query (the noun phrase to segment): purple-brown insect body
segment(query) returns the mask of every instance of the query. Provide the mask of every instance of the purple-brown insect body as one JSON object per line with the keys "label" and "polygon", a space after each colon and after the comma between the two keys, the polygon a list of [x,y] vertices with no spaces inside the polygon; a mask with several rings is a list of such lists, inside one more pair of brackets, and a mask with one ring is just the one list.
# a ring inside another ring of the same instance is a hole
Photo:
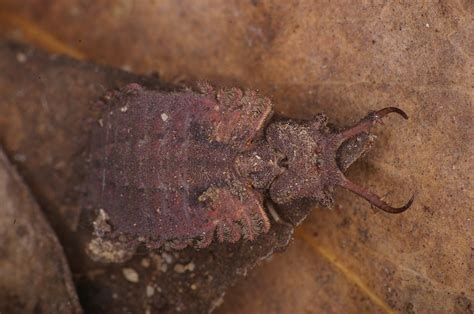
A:
{"label": "purple-brown insect body", "polygon": [[399,209],[391,208],[374,195],[348,181],[342,173],[363,151],[351,157],[340,158],[341,146],[346,140],[368,132],[373,123],[386,114],[393,111],[405,114],[394,108],[388,108],[370,115],[352,129],[336,133],[327,127],[325,115],[317,115],[310,120],[272,119],[272,105],[269,99],[258,95],[253,91],[243,92],[236,88],[214,91],[208,84],[201,85],[201,93],[186,91],[171,93],[145,90],[135,83],[117,92],[108,95],[101,118],[92,131],[91,162],[91,176],[89,184],[89,203],[104,215],[108,228],[98,235],[105,239],[142,243],[155,248],[167,243],[174,248],[182,248],[189,245],[200,248],[207,247],[216,236],[219,241],[235,242],[242,238],[253,240],[260,234],[269,231],[270,223],[265,207],[268,199],[278,206],[295,204],[302,200],[328,205],[332,204],[332,191],[335,186],[343,186],[361,195],[377,206],[387,211],[396,212],[406,209],[412,202]]}

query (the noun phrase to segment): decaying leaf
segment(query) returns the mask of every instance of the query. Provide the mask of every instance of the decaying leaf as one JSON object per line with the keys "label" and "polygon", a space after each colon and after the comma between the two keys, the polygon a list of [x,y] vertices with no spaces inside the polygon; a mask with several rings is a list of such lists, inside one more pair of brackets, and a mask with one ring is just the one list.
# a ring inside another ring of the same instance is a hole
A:
{"label": "decaying leaf", "polygon": [[[273,251],[286,247],[294,230],[290,226],[277,224],[254,241],[242,241],[232,244],[214,243],[205,250],[190,248],[179,251],[145,251],[140,249],[130,260],[130,256],[122,256],[121,248],[105,243],[91,242],[92,228],[101,224],[100,220],[81,210],[88,160],[89,128],[98,121],[96,102],[104,92],[104,88],[112,90],[118,86],[124,86],[132,82],[138,82],[144,86],[159,86],[159,81],[60,57],[52,57],[34,50],[12,44],[2,43],[0,47],[0,70],[5,75],[0,76],[0,118],[0,139],[44,208],[46,214],[58,233],[69,259],[80,299],[85,311],[108,313],[114,313],[124,310],[135,312],[151,311],[168,312],[208,312],[219,305],[227,287],[233,283],[257,263],[271,255]],[[89,250],[100,250],[100,256],[93,260],[85,253]],[[19,54],[27,56],[26,62],[20,62],[16,59]],[[112,260],[119,262],[127,259],[124,263],[104,264]],[[166,85],[160,85],[160,89],[166,89]]]}
{"label": "decaying leaf", "polygon": [[70,271],[62,249],[57,239],[33,197],[2,150],[0,149],[0,279],[0,313],[82,313],[72,280]]}
{"label": "decaying leaf", "polygon": [[[474,223],[472,208],[472,115],[473,2],[468,0],[395,2],[391,1],[348,2],[344,1],[202,1],[108,2],[92,3],[80,1],[11,1],[2,3],[8,17],[0,20],[11,27],[6,35],[33,42],[47,48],[141,72],[160,71],[167,80],[183,77],[225,81],[227,85],[251,86],[272,97],[279,111],[300,115],[324,111],[332,121],[345,122],[374,108],[397,104],[409,114],[410,120],[402,130],[389,121],[383,131],[370,157],[351,170],[350,175],[377,191],[395,191],[386,197],[401,202],[397,197],[417,191],[417,201],[412,209],[399,217],[374,214],[366,203],[339,191],[335,211],[316,210],[296,235],[296,247],[250,275],[252,279],[227,293],[223,312],[244,311],[259,313],[296,311],[355,312],[401,311],[406,313],[429,311],[470,313],[474,299],[473,264]],[[9,138],[19,134],[12,129]],[[18,153],[17,160],[23,160],[24,155]]]}

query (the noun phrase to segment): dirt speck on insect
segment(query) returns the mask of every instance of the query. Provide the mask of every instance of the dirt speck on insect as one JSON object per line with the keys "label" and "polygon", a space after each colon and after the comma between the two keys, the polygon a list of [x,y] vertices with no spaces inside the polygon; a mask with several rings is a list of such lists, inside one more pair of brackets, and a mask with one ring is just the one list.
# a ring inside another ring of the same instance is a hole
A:
{"label": "dirt speck on insect", "polygon": [[134,283],[138,283],[139,281],[139,274],[132,268],[123,268],[122,271],[125,278],[127,280],[130,282]]}

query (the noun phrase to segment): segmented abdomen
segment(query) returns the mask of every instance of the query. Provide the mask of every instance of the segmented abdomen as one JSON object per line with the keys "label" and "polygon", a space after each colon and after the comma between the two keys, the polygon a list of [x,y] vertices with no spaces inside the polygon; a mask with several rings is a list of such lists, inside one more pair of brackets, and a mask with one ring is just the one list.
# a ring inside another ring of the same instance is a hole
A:
{"label": "segmented abdomen", "polygon": [[240,148],[213,140],[211,135],[214,127],[213,118],[216,103],[202,95],[190,92],[169,94],[141,90],[138,86],[127,93],[118,93],[105,105],[102,118],[92,131],[91,163],[92,167],[90,199],[96,209],[102,208],[107,214],[113,230],[112,236],[124,235],[158,248],[164,241],[173,241],[177,247],[193,243],[199,246],[208,246],[216,228],[222,239],[237,240],[242,235],[252,237],[268,229],[268,221],[262,207],[251,203],[248,209],[231,208],[236,205],[230,202],[229,207],[209,206],[214,201],[219,205],[220,200],[207,200],[201,196],[211,188],[229,190],[229,197],[259,198],[258,194],[250,195],[246,192],[238,196],[240,179],[232,166]]}

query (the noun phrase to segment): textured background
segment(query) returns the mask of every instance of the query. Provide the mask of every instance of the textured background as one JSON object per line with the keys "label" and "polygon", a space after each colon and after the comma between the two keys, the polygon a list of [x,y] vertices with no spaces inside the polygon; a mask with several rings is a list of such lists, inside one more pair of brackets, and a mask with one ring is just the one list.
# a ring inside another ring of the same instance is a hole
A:
{"label": "textured background", "polygon": [[381,194],[386,193],[387,202],[399,204],[415,190],[418,194],[414,206],[405,214],[394,216],[372,210],[367,203],[344,191],[337,191],[338,201],[334,210],[315,209],[311,216],[297,231],[294,243],[286,253],[273,256],[273,260],[252,272],[247,279],[228,292],[220,313],[251,312],[255,313],[356,312],[447,312],[472,313],[474,309],[474,241],[473,188],[470,177],[473,172],[473,134],[472,130],[474,83],[473,67],[474,47],[474,4],[471,0],[430,1],[277,1],[170,1],[85,1],[1,0],[0,5],[0,34],[47,49],[142,73],[158,72],[167,81],[205,79],[259,89],[273,99],[279,111],[286,114],[303,116],[324,110],[334,123],[349,124],[361,117],[369,110],[396,104],[410,115],[408,122],[390,117],[383,127],[378,127],[379,141],[371,153],[351,169],[349,176]]}
{"label": "textured background", "polygon": [[0,148],[0,239],[0,312],[7,313],[65,313],[78,314],[82,313],[68,266],[59,242],[28,189],[9,162],[4,152]]}

